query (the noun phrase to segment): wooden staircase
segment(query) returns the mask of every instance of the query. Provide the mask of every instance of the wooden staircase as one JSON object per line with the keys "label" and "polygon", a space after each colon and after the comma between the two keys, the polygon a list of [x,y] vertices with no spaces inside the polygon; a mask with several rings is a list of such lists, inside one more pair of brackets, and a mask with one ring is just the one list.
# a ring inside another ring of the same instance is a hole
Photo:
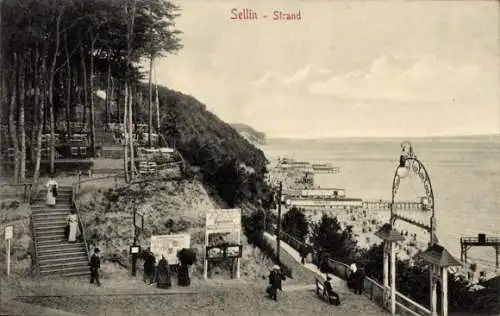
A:
{"label": "wooden staircase", "polygon": [[45,204],[45,197],[46,191],[42,190],[33,197],[31,202],[33,233],[33,240],[36,248],[37,256],[37,265],[40,276],[48,275],[59,274],[66,276],[90,275],[88,256],[88,251],[83,240],[72,243],[68,242],[65,236],[66,219],[72,208],[72,187],[59,187],[58,194],[55,207],[50,207]]}

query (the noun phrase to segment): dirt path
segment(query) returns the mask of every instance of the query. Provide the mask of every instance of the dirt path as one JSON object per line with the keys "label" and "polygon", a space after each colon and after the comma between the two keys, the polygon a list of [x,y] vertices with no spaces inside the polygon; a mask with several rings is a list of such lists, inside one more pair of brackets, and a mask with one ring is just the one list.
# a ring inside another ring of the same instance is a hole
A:
{"label": "dirt path", "polygon": [[[62,279],[57,277],[49,278],[17,280],[17,290],[11,290],[11,296],[24,303],[35,304],[31,314],[24,304],[22,315],[46,315],[53,311],[48,309],[44,314],[40,314],[46,307],[80,315],[224,315],[335,315],[356,316],[389,315],[364,296],[352,294],[344,285],[344,281],[335,279],[334,287],[340,294],[342,301],[341,306],[332,306],[316,296],[314,283],[315,279],[321,277],[298,262],[297,255],[285,244],[281,249],[280,258],[293,269],[293,279],[287,279],[283,284],[284,292],[280,293],[278,303],[269,299],[265,294],[266,280],[227,280],[219,279],[201,280],[193,277],[191,286],[187,288],[177,286],[174,279],[172,289],[161,290],[143,283],[139,272],[136,278],[130,276],[127,271],[116,272],[103,280],[103,287],[96,287],[89,284],[87,278]],[[19,310],[9,310],[9,304],[3,303],[0,312],[7,315],[19,314]]]}

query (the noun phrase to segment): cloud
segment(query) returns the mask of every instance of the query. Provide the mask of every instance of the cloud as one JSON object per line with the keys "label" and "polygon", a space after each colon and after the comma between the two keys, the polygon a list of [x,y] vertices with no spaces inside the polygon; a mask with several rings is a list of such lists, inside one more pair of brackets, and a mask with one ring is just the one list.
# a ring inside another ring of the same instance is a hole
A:
{"label": "cloud", "polygon": [[345,74],[332,76],[326,80],[312,83],[309,87],[309,93],[323,95],[330,95],[361,100],[423,101],[432,102],[467,98],[478,93],[472,90],[480,84],[494,86],[496,79],[483,77],[480,68],[474,65],[466,65],[456,66],[442,60],[438,60],[433,56],[425,56],[417,59],[404,58],[392,56],[382,56],[374,61],[368,71],[356,71]]}
{"label": "cloud", "polygon": [[324,68],[314,64],[310,64],[302,68],[297,69],[294,73],[288,75],[284,75],[276,72],[268,72],[261,76],[250,84],[255,88],[285,88],[293,86],[300,85],[305,83],[307,84],[316,80],[326,79],[331,74],[330,70]]}

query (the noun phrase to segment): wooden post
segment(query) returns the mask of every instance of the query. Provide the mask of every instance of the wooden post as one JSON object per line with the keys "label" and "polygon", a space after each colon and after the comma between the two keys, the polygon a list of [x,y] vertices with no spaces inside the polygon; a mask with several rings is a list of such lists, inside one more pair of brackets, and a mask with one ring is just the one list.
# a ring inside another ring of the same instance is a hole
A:
{"label": "wooden post", "polygon": [[431,316],[437,316],[437,290],[436,275],[437,273],[436,268],[433,264],[430,270],[430,280],[431,300],[431,307],[430,305]]}
{"label": "wooden post", "polygon": [[497,245],[495,248],[496,252],[496,269],[500,268],[499,267],[499,260],[500,250],[500,246]]}
{"label": "wooden post", "polygon": [[11,275],[10,274],[11,256],[10,258],[11,248],[11,241],[9,238],[7,241],[7,251],[6,255],[7,265],[7,276]]}
{"label": "wooden post", "polygon": [[278,202],[278,208],[277,227],[276,239],[277,259],[279,265],[280,263],[280,243],[281,223],[281,208],[282,188],[282,182],[279,183]]}
{"label": "wooden post", "polygon": [[204,279],[207,279],[208,275],[208,261],[206,256],[207,256],[206,248],[208,245],[208,233],[206,233],[205,236],[205,245],[204,252],[205,250],[204,259]]}
{"label": "wooden post", "polygon": [[396,314],[396,299],[395,295],[396,289],[396,250],[395,243],[389,240],[391,252],[390,256],[391,270],[391,314],[394,315]]}
{"label": "wooden post", "polygon": [[385,288],[388,288],[389,286],[389,246],[390,242],[388,241],[384,241],[384,250],[383,254],[384,258],[383,265],[383,284]]}
{"label": "wooden post", "polygon": [[442,305],[442,316],[448,316],[448,280],[447,267],[443,267],[441,271],[441,275],[442,301],[441,299]]}

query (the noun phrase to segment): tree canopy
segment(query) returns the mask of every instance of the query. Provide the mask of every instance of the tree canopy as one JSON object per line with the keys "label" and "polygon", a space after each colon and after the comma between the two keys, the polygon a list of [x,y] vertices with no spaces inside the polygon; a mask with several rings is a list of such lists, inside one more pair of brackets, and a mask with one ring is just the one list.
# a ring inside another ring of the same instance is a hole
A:
{"label": "tree canopy", "polygon": [[144,75],[141,65],[148,59],[176,52],[182,48],[179,36],[181,32],[175,28],[175,18],[179,16],[179,7],[166,0],[4,0],[1,4],[1,90],[8,92],[0,98],[2,128],[8,123],[9,139],[1,139],[2,152],[7,148],[13,148],[15,155],[15,180],[24,180],[26,157],[32,161],[38,160],[43,145],[39,135],[50,131],[51,170],[55,156],[55,147],[58,139],[53,135],[60,132],[58,121],[66,119],[68,128],[71,120],[90,124],[91,143],[95,148],[95,112],[94,105],[95,83],[101,86],[107,76],[108,87],[113,80],[115,86],[136,84]]}

